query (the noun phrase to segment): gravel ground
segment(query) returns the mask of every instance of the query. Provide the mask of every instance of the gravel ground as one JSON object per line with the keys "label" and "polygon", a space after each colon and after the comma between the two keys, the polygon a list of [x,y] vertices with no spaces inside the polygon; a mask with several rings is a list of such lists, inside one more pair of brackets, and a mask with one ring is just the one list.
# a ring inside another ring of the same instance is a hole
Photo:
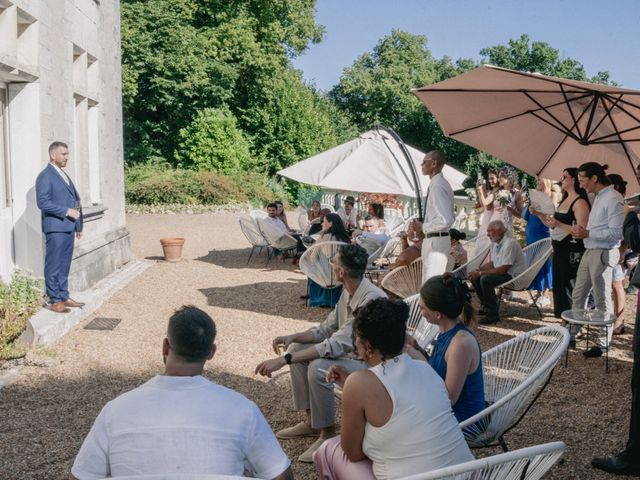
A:
{"label": "gravel ground", "polygon": [[[206,369],[207,376],[246,395],[259,405],[274,430],[296,423],[300,417],[291,410],[289,377],[285,369],[269,380],[252,374],[256,364],[273,355],[268,345],[275,335],[303,330],[326,317],[328,310],[306,308],[299,296],[305,293],[305,278],[295,266],[274,260],[265,268],[265,253],[246,264],[249,251],[233,214],[219,213],[195,215],[130,214],[127,218],[135,255],[154,264],[101,306],[99,310],[54,345],[34,351],[20,361],[0,363],[0,375],[13,367],[20,371],[14,382],[0,390],[0,479],[31,479],[66,478],[77,450],[104,403],[162,371],[161,344],[170,312],[184,304],[192,304],[209,311],[218,325],[218,353]],[[629,419],[632,328],[627,328],[627,334],[614,338],[609,374],[605,374],[604,359],[584,360],[578,352],[570,352],[568,368],[559,364],[549,385],[521,423],[506,435],[511,450],[555,440],[563,441],[569,446],[562,461],[546,478],[610,479],[589,466],[592,456],[620,451],[626,439]],[[497,326],[475,328],[484,350],[521,332],[556,321],[546,309],[544,321],[540,321],[534,308],[526,306],[525,296],[519,295],[501,308],[505,319]],[[162,262],[159,238],[165,236],[184,236],[186,241],[183,261],[173,264]],[[123,319],[113,331],[92,331],[81,328],[96,316]],[[295,459],[312,440],[285,441],[282,448]],[[311,467],[293,461],[296,478],[309,479],[317,478]],[[633,318],[636,296],[628,297],[627,318]],[[499,452],[492,449],[475,452],[479,457]]]}

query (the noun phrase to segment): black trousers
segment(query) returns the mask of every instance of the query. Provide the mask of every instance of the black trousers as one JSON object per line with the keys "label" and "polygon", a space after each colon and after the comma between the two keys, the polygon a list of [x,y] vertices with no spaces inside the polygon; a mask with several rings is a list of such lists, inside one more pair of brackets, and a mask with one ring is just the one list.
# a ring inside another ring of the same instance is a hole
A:
{"label": "black trousers", "polygon": [[640,295],[638,295],[638,301],[637,305],[633,344],[634,352],[634,360],[632,369],[631,392],[632,390],[631,411],[631,415],[628,441],[626,446],[625,453],[633,464],[640,464],[640,308]]}

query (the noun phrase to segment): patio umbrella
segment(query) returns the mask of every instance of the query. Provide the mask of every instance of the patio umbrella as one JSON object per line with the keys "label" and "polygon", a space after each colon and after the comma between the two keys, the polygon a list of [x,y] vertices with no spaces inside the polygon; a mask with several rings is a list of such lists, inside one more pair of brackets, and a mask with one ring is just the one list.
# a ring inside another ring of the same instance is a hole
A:
{"label": "patio umbrella", "polygon": [[[399,137],[387,129],[380,128],[364,133],[355,139],[299,162],[277,173],[299,182],[334,190],[360,192],[396,194],[420,199],[428,187],[429,178],[421,174],[421,163],[424,157],[424,153],[412,147],[403,144]],[[443,175],[449,182],[453,190],[462,189],[465,174],[449,166],[444,166]],[[412,163],[418,184],[416,188],[412,172],[409,168],[407,157]]]}
{"label": "patio umbrella", "polygon": [[530,174],[550,178],[558,178],[565,167],[577,167],[584,162],[591,161],[609,165],[608,173],[618,173],[628,180],[628,193],[638,193],[640,187],[635,179],[635,169],[640,161],[640,91],[511,70],[485,65],[448,80],[414,90],[415,94],[435,116],[446,135],[490,154]]}

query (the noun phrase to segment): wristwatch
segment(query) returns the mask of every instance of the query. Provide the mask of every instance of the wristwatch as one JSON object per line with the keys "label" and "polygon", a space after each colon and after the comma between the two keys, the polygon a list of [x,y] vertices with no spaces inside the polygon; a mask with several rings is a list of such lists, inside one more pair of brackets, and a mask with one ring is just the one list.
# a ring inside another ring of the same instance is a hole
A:
{"label": "wristwatch", "polygon": [[287,365],[291,365],[292,363],[292,355],[291,353],[287,353],[284,355],[284,359]]}

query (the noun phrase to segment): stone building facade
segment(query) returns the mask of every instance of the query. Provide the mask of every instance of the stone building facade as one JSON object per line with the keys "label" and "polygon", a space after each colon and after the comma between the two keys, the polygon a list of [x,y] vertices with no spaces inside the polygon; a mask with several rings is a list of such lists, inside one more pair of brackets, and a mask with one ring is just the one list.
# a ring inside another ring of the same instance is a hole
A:
{"label": "stone building facade", "polygon": [[83,290],[131,260],[128,232],[125,225],[124,202],[119,1],[115,0],[0,0],[0,277],[7,281],[15,267],[43,275],[44,248],[40,217],[35,198],[35,178],[48,162],[47,146],[56,139],[68,143],[71,155],[66,170],[80,192],[85,218],[84,236],[76,244],[70,279],[70,290]]}

